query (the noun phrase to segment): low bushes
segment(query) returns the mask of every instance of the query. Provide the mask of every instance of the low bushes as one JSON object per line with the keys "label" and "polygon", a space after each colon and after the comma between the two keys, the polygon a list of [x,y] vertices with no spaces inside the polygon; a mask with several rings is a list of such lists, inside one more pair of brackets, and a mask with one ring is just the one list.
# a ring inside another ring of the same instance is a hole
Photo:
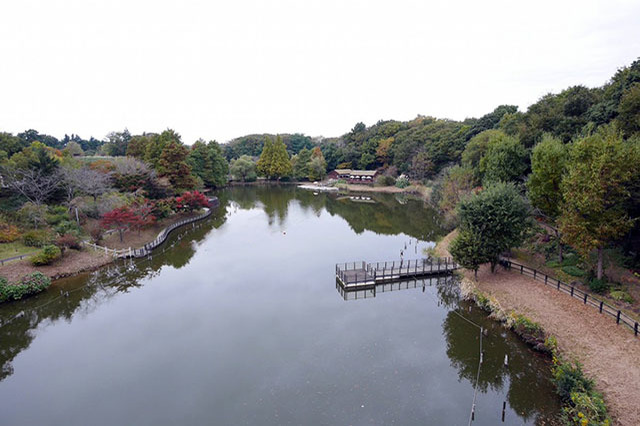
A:
{"label": "low bushes", "polygon": [[574,277],[582,277],[586,275],[585,271],[576,266],[568,265],[569,266],[564,266],[560,269],[565,273]]}
{"label": "low bushes", "polygon": [[394,177],[385,175],[380,175],[376,180],[376,186],[392,186],[396,184],[396,180]]}
{"label": "low bushes", "polygon": [[406,176],[402,175],[398,177],[396,181],[395,186],[399,188],[405,188],[409,186],[410,184],[409,180]]}
{"label": "low bushes", "polygon": [[50,264],[57,259],[61,257],[62,254],[61,249],[54,245],[46,245],[40,253],[31,257],[31,263],[36,266],[41,266]]}
{"label": "low bushes", "polygon": [[52,239],[51,235],[48,231],[44,230],[32,230],[24,233],[22,238],[25,245],[31,247],[42,247],[51,243]]}
{"label": "low bushes", "polygon": [[618,289],[610,291],[609,296],[613,298],[614,300],[621,301],[627,303],[633,303],[634,299],[633,298],[630,294],[625,291],[621,289]]}
{"label": "low bushes", "polygon": [[553,359],[554,364],[552,380],[556,387],[558,393],[565,403],[562,418],[565,424],[572,425],[594,425],[607,426],[611,424],[602,395],[594,390],[594,384],[592,380],[585,377],[580,364],[575,364],[562,360],[560,356],[556,355]]}
{"label": "low bushes", "polygon": [[3,302],[11,300],[18,300],[24,297],[41,292],[51,284],[51,279],[39,272],[34,272],[23,277],[19,283],[9,284],[5,277],[0,277],[0,302]]}
{"label": "low bushes", "polygon": [[16,241],[20,236],[19,228],[14,225],[6,223],[0,223],[0,243],[7,243]]}
{"label": "low bushes", "polygon": [[55,244],[63,253],[67,249],[72,249],[79,250],[81,247],[80,241],[75,235],[71,234],[64,234],[56,240]]}
{"label": "low bushes", "polygon": [[600,279],[594,277],[587,280],[588,288],[593,292],[598,294],[602,294],[608,291],[610,286],[606,278],[604,277]]}

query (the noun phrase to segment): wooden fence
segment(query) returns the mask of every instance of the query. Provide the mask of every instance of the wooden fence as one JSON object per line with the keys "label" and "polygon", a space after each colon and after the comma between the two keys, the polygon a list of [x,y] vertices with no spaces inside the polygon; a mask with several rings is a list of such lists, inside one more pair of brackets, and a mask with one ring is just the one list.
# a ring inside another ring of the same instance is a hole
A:
{"label": "wooden fence", "polygon": [[202,220],[208,217],[213,213],[213,209],[219,207],[219,201],[217,197],[215,197],[209,200],[209,206],[204,213],[195,217],[184,219],[164,228],[152,242],[145,244],[142,248],[132,249],[131,247],[119,250],[111,249],[93,244],[86,241],[82,243],[89,246],[97,250],[103,250],[106,254],[110,254],[117,258],[142,257],[149,255],[155,249],[164,243],[172,231],[188,224]]}
{"label": "wooden fence", "polygon": [[514,269],[522,274],[543,282],[548,285],[557,289],[557,290],[567,294],[574,298],[581,300],[585,304],[598,309],[600,313],[607,315],[615,319],[617,324],[623,324],[630,328],[637,337],[640,332],[639,322],[632,318],[620,310],[604,301],[575,287],[527,266],[513,262],[507,259],[501,259],[500,264],[507,269]]}
{"label": "wooden fence", "polygon": [[5,262],[9,262],[15,260],[21,260],[27,257],[33,256],[34,255],[38,253],[37,251],[35,252],[33,252],[20,255],[3,259],[0,259],[0,266],[4,266]]}

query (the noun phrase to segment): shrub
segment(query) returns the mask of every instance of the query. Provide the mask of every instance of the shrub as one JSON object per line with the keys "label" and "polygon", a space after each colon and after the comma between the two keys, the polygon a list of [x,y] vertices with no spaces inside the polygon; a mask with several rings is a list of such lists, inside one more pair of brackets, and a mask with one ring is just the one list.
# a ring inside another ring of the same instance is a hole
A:
{"label": "shrub", "polygon": [[576,266],[563,266],[561,270],[569,275],[576,277],[582,277],[585,275],[585,271],[581,269]]}
{"label": "shrub", "polygon": [[67,220],[65,218],[65,220],[58,223],[54,228],[57,233],[62,235],[70,233],[78,234],[80,233],[80,229],[76,222]]}
{"label": "shrub", "polygon": [[562,417],[565,423],[577,425],[607,426],[611,425],[611,421],[608,415],[606,407],[601,394],[594,392],[573,392],[570,397],[571,403],[564,407]]}
{"label": "shrub", "polygon": [[20,237],[20,233],[18,228],[14,225],[4,222],[0,222],[0,243],[7,243],[15,241]]}
{"label": "shrub", "polygon": [[57,259],[61,257],[62,254],[60,249],[54,245],[46,245],[41,252],[31,258],[32,265],[39,266],[46,265],[50,264]]}
{"label": "shrub", "polygon": [[410,183],[408,178],[404,175],[401,175],[401,176],[397,178],[395,185],[396,187],[400,188],[404,188],[408,187]]}
{"label": "shrub", "polygon": [[13,284],[9,284],[5,278],[0,277],[0,302],[11,300],[18,300],[26,296],[37,293],[47,288],[51,284],[51,280],[46,276],[39,272],[34,272],[23,277],[20,283]]}
{"label": "shrub", "polygon": [[594,277],[594,278],[589,279],[588,282],[589,289],[595,293],[601,294],[604,293],[609,290],[610,285],[609,284],[606,279],[607,278],[598,279]]}
{"label": "shrub", "polygon": [[55,243],[56,246],[59,247],[63,254],[66,248],[78,250],[82,247],[79,240],[75,235],[71,234],[64,234],[57,239]]}
{"label": "shrub", "polygon": [[376,180],[376,185],[379,186],[392,186],[396,184],[396,180],[394,177],[385,175],[380,175]]}
{"label": "shrub", "polygon": [[49,232],[45,230],[33,230],[27,232],[23,234],[23,242],[26,246],[33,247],[43,247],[51,242],[52,238]]}
{"label": "shrub", "polygon": [[562,262],[562,266],[577,266],[580,260],[580,257],[575,254],[571,253],[569,254],[568,254],[564,257]]}
{"label": "shrub", "polygon": [[628,303],[633,303],[634,300],[631,295],[629,295],[626,291],[617,289],[619,290],[611,290],[609,294],[614,300],[621,301]]}
{"label": "shrub", "polygon": [[554,357],[553,375],[552,380],[556,387],[559,395],[564,401],[571,401],[571,394],[575,392],[592,392],[594,384],[593,381],[585,377],[580,364],[573,365],[567,362],[561,362],[558,358]]}
{"label": "shrub", "polygon": [[546,262],[545,266],[552,268],[556,268],[561,266],[561,263],[556,260],[553,260]]}
{"label": "shrub", "polygon": [[174,213],[175,203],[175,199],[172,198],[168,199],[164,199],[156,201],[152,204],[151,210],[151,214],[157,218],[160,219],[168,217]]}
{"label": "shrub", "polygon": [[176,204],[176,208],[183,211],[191,212],[202,207],[207,207],[209,203],[205,195],[197,191],[188,192],[190,191],[184,193],[180,196],[175,198]]}

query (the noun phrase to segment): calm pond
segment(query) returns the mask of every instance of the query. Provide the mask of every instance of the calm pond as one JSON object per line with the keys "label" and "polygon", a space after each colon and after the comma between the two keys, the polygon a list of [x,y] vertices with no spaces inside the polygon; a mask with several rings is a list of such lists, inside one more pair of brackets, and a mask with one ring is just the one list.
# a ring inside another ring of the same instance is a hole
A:
{"label": "calm pond", "polygon": [[[404,282],[377,292],[341,293],[335,283],[336,262],[398,260],[403,249],[405,259],[415,259],[441,232],[438,215],[420,201],[392,195],[354,199],[333,194],[316,194],[291,187],[244,187],[220,192],[221,206],[202,226],[173,235],[166,246],[150,259],[122,262],[91,274],[60,281],[44,293],[24,301],[0,306],[0,406],[2,425],[468,425],[479,361],[479,331],[468,319],[490,330],[483,339],[484,359],[479,377],[474,426],[501,424],[502,405],[506,401],[505,425],[548,424],[561,411],[549,378],[549,363],[481,312],[458,300],[457,284],[452,277]],[[503,366],[505,354],[509,355],[509,368]]]}

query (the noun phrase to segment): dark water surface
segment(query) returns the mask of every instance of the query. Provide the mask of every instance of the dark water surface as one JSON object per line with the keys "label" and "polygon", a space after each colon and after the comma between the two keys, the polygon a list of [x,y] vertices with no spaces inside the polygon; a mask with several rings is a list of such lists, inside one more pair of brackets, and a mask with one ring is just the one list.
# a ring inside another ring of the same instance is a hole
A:
{"label": "dark water surface", "polygon": [[[199,228],[186,231],[180,240],[176,234],[152,259],[118,264],[94,273],[61,281],[40,296],[0,308],[0,425],[467,425],[479,366],[478,330],[468,319],[490,329],[483,341],[485,353],[480,375],[474,425],[500,425],[503,400],[507,403],[505,425],[545,424],[560,411],[549,378],[549,364],[476,309],[458,301],[457,285],[453,278],[400,283],[382,292],[343,295],[335,288],[335,263],[355,260],[378,261],[399,259],[400,250],[405,250],[405,259],[413,259],[440,234],[437,215],[419,201],[393,196],[377,196],[370,200],[355,200],[285,188],[235,188],[221,193],[221,208]],[[509,368],[503,367],[504,354],[509,354]],[[69,291],[69,297],[60,297],[60,290]],[[23,315],[8,323],[20,311]]]}

